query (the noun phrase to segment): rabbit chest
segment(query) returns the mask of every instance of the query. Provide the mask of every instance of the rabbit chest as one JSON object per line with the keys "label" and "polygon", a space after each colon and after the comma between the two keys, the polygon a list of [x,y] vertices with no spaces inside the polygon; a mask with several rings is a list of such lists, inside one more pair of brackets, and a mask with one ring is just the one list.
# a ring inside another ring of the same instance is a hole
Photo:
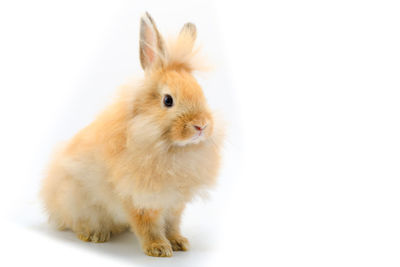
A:
{"label": "rabbit chest", "polygon": [[141,208],[169,208],[189,201],[195,196],[210,188],[215,182],[219,161],[219,157],[217,151],[213,149],[212,144],[205,143],[191,150],[184,150],[168,154],[153,154],[129,155],[129,163],[125,161],[124,166],[129,166],[118,180],[116,186],[117,191],[121,193],[131,200],[134,206]]}

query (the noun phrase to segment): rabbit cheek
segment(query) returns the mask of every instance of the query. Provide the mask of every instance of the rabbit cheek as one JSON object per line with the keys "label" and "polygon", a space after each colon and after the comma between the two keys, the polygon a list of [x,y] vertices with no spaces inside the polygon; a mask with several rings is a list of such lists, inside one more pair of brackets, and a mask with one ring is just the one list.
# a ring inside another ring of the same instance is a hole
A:
{"label": "rabbit cheek", "polygon": [[193,130],[189,127],[187,125],[184,121],[177,121],[173,126],[170,133],[171,133],[170,137],[173,142],[181,142],[186,140],[190,138],[193,134]]}

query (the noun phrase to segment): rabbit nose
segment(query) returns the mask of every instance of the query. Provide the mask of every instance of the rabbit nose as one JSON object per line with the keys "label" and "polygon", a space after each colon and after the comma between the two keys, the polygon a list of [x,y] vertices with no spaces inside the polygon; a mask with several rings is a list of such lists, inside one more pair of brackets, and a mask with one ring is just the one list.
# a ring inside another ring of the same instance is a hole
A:
{"label": "rabbit nose", "polygon": [[196,130],[199,131],[203,131],[207,126],[207,124],[206,124],[202,126],[197,125],[193,125]]}

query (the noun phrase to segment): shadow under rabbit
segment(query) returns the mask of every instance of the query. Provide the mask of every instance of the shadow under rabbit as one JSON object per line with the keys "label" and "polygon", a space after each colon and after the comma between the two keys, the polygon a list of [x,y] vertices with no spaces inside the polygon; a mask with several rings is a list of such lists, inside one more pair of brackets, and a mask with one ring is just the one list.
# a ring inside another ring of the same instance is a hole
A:
{"label": "shadow under rabbit", "polygon": [[195,246],[192,245],[191,250],[184,252],[178,251],[174,252],[173,256],[169,258],[164,258],[150,257],[144,254],[142,250],[139,242],[133,233],[129,231],[112,236],[109,241],[102,243],[84,242],[78,239],[74,233],[68,230],[60,231],[51,227],[47,223],[42,223],[31,226],[30,229],[43,234],[51,238],[68,244],[74,246],[88,250],[97,254],[106,255],[122,261],[137,264],[148,266],[154,265],[171,266],[203,266],[206,258],[204,254],[209,254],[211,251],[199,240],[202,238],[198,235],[194,236],[189,235],[189,238],[200,242],[199,243],[195,242]]}

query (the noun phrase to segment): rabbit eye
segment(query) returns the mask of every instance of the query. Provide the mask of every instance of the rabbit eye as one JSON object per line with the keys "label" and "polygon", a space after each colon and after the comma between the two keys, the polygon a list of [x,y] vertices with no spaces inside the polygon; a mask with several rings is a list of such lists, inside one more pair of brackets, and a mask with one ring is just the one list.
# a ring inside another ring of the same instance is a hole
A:
{"label": "rabbit eye", "polygon": [[173,100],[172,96],[171,96],[167,94],[166,94],[163,99],[163,102],[166,107],[172,107],[173,105]]}

